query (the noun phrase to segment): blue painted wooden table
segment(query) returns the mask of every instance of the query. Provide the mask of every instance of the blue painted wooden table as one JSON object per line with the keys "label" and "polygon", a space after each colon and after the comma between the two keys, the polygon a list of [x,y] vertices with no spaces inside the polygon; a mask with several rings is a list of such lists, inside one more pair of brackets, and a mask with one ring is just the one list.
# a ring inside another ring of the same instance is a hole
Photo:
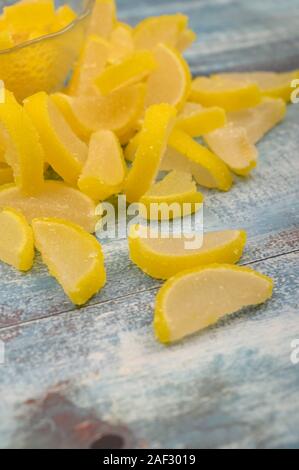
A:
{"label": "blue painted wooden table", "polygon": [[[129,262],[126,240],[104,243],[108,275],[108,285],[84,308],[74,309],[38,258],[32,272],[23,276],[0,264],[0,338],[5,344],[5,363],[0,366],[0,447],[73,447],[86,448],[105,434],[118,434],[126,447],[217,448],[299,447],[299,365],[291,362],[292,341],[299,338],[299,310],[298,306],[299,278],[299,104],[288,108],[288,118],[259,144],[260,160],[258,167],[248,179],[237,179],[232,190],[224,194],[207,190],[204,218],[205,229],[244,227],[248,232],[248,244],[241,262],[273,277],[275,284],[273,299],[264,306],[241,313],[177,345],[165,347],[155,341],[151,325],[154,300],[159,283],[143,274]],[[198,41],[186,55],[195,74],[222,70],[271,69],[285,70],[299,67],[299,0],[254,0],[248,1],[227,0],[148,1],[130,2],[119,1],[121,18],[134,24],[143,16],[181,11],[190,15],[192,27],[198,32]]]}

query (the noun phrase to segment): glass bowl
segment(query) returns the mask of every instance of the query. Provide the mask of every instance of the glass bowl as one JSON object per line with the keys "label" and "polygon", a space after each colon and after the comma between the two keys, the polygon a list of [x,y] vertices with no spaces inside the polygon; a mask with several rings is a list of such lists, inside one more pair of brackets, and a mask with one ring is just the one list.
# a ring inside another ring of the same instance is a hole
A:
{"label": "glass bowl", "polygon": [[[15,94],[16,98],[20,101],[34,93],[42,90],[49,93],[61,89],[64,85],[67,78],[80,51],[83,41],[90,16],[94,0],[72,0],[70,1],[63,0],[59,1],[55,1],[56,7],[66,4],[70,5],[78,15],[76,19],[65,28],[57,32],[45,35],[36,39],[24,42],[11,48],[0,51],[0,80],[4,81],[4,86]],[[4,7],[17,2],[11,1],[4,1],[0,0],[0,13]]]}

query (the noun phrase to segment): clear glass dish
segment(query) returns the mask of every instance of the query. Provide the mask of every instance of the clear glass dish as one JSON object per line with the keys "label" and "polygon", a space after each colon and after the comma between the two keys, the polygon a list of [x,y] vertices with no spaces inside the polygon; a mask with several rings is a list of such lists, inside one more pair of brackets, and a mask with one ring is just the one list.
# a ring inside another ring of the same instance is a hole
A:
{"label": "clear glass dish", "polygon": [[[80,51],[90,16],[94,0],[62,0],[54,2],[57,7],[68,3],[79,16],[65,28],[57,32],[40,37],[17,45],[11,48],[0,51],[0,80],[3,81],[6,88],[14,92],[18,100],[22,100],[26,97],[41,90],[49,92],[53,92],[62,88],[67,78]],[[0,12],[2,13],[3,7],[17,2],[14,1],[4,1],[0,0]]]}

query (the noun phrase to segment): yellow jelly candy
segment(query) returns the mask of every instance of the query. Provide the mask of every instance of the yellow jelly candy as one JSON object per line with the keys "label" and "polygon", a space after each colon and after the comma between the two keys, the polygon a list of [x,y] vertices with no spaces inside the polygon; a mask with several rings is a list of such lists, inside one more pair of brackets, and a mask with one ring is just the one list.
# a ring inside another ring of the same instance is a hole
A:
{"label": "yellow jelly candy", "polygon": [[23,31],[27,32],[33,29],[38,25],[41,27],[51,24],[55,19],[55,8],[53,0],[27,0],[22,2],[17,2],[16,4],[9,6],[3,8],[3,12],[6,23],[10,25],[10,27],[19,33]]}
{"label": "yellow jelly candy", "polygon": [[238,80],[245,80],[256,83],[260,89],[263,96],[275,98],[281,98],[286,102],[290,102],[290,97],[293,91],[292,85],[292,81],[299,77],[298,69],[293,71],[280,73],[272,72],[263,72],[265,71],[252,72],[220,74],[216,77]]}
{"label": "yellow jelly candy", "polygon": [[16,183],[24,193],[31,194],[35,194],[42,190],[44,182],[43,172],[44,170],[44,155],[43,150],[40,144],[38,135],[31,121],[22,106],[17,102],[12,93],[6,90],[4,102],[0,104],[0,133],[2,134],[1,141],[4,140],[5,150],[5,161],[12,167]]}
{"label": "yellow jelly candy", "polygon": [[108,130],[101,130],[91,136],[89,147],[89,154],[78,182],[79,189],[95,200],[103,200],[114,194],[120,192],[126,173],[126,169],[122,149],[118,140],[114,133]]}
{"label": "yellow jelly candy", "polygon": [[177,120],[176,127],[184,131],[193,137],[198,137],[210,132],[220,127],[223,127],[226,123],[226,113],[222,108],[218,107],[210,107],[206,108],[197,103],[187,102],[181,112],[178,116]]}
{"label": "yellow jelly candy", "polygon": [[190,91],[191,77],[190,71],[187,63],[178,51],[163,44],[159,44],[154,50],[154,55],[157,62],[158,66],[151,74],[148,80],[148,86],[146,100],[146,106],[162,103],[168,103],[180,109],[184,104]]}
{"label": "yellow jelly candy", "polygon": [[216,77],[199,77],[193,80],[189,100],[200,103],[204,106],[218,106],[223,108],[227,111],[236,111],[257,105],[261,100],[261,93],[259,88],[256,83],[245,80],[239,80],[232,78]]}
{"label": "yellow jelly candy", "polygon": [[32,120],[39,134],[45,153],[46,160],[63,179],[71,184],[76,184],[86,159],[88,150],[87,145],[80,140],[72,130],[57,107],[45,92],[40,92],[28,98],[24,102],[24,107]]}
{"label": "yellow jelly candy", "polygon": [[135,83],[139,82],[145,78],[156,68],[157,64],[154,55],[149,51],[138,51],[125,58],[122,62],[112,65],[107,68],[96,78],[95,83],[102,95],[106,95],[121,88],[126,87]]}
{"label": "yellow jelly candy", "polygon": [[185,29],[180,33],[176,44],[176,48],[181,52],[184,52],[187,48],[191,46],[192,44],[196,39],[196,33],[190,29]]}
{"label": "yellow jelly candy", "polygon": [[108,58],[108,44],[100,36],[92,35],[87,37],[83,50],[76,66],[75,66],[71,80],[68,86],[68,93],[72,95],[78,95],[94,93],[96,92],[96,88],[94,84],[94,80],[105,68]]}
{"label": "yellow jelly candy", "polygon": [[129,172],[125,182],[124,190],[129,202],[135,202],[139,200],[141,196],[149,190],[158,172],[161,160],[165,151],[168,139],[175,123],[176,111],[173,106],[166,104],[160,104],[149,107],[146,112],[141,133],[140,141],[132,167]]}
{"label": "yellow jelly candy", "polygon": [[134,41],[136,49],[152,49],[161,43],[163,43],[176,48],[180,35],[185,29],[189,19],[180,13],[172,15],[165,15],[153,17],[149,17],[140,22],[134,29]]}
{"label": "yellow jelly candy", "polygon": [[89,197],[78,190],[69,186],[62,182],[49,180],[45,181],[43,190],[39,194],[32,196],[27,196],[22,193],[19,188],[12,184],[8,184],[0,187],[0,208],[11,207],[16,209],[24,214],[29,223],[36,217],[56,217],[66,219],[79,225],[88,232],[94,232],[98,219],[96,215],[96,205]]}
{"label": "yellow jelly candy", "polygon": [[14,41],[12,35],[9,31],[5,30],[6,31],[0,31],[0,50],[4,50],[13,47],[14,43]]}
{"label": "yellow jelly candy", "polygon": [[154,329],[158,340],[164,343],[176,341],[214,324],[221,318],[236,312],[244,307],[261,304],[272,296],[273,281],[268,277],[257,272],[250,268],[224,264],[213,264],[206,266],[193,268],[179,273],[167,281],[160,290],[156,299],[154,323]]}
{"label": "yellow jelly candy", "polygon": [[107,96],[79,97],[70,97],[61,93],[52,95],[52,98],[75,133],[83,140],[88,140],[93,132],[102,129],[110,130],[114,132],[120,137],[125,134],[133,128],[143,112],[144,106],[145,93],[146,89],[144,84],[138,84],[131,87],[124,88],[112,93]]}
{"label": "yellow jelly candy", "polygon": [[103,256],[100,243],[91,235],[86,232],[79,226],[68,221],[54,218],[37,218],[32,221],[32,225],[36,247],[41,253],[43,261],[47,266],[51,274],[63,288],[65,292],[74,304],[83,305],[105,285],[106,280],[106,276]]}
{"label": "yellow jelly candy", "polygon": [[129,238],[129,243],[130,259],[143,271],[147,274],[155,278],[162,279],[167,279],[184,270],[204,265],[215,263],[236,263],[241,258],[246,242],[246,232],[239,230],[228,230],[204,233],[203,236],[192,234],[170,235],[160,234],[151,228],[140,226],[132,226]]}
{"label": "yellow jelly candy", "polygon": [[286,105],[285,101],[281,99],[264,97],[260,104],[255,107],[236,112],[228,113],[228,121],[232,123],[236,126],[244,128],[250,141],[254,144],[258,142],[265,134],[281,121],[283,120],[286,114]]}
{"label": "yellow jelly candy", "polygon": [[119,22],[115,27],[111,33],[109,37],[109,55],[108,59],[111,64],[122,61],[125,57],[133,53],[134,49],[134,43],[133,38],[132,29],[129,25]]}
{"label": "yellow jelly candy", "polygon": [[34,247],[32,230],[25,218],[22,214],[15,210],[10,208],[0,211],[0,224],[1,228],[0,237],[0,260],[22,271],[26,271],[30,270],[33,264],[34,254]]}
{"label": "yellow jelly candy", "polygon": [[163,179],[152,186],[140,199],[140,212],[143,217],[152,220],[165,220],[183,217],[191,214],[199,210],[204,198],[202,194],[197,191],[196,185],[192,180],[191,174],[177,171],[172,171]]}
{"label": "yellow jelly candy", "polygon": [[94,6],[88,32],[90,34],[96,34],[101,36],[104,38],[108,38],[113,29],[116,22],[116,8],[114,0],[96,0]]}
{"label": "yellow jelly candy", "polygon": [[232,184],[232,177],[230,172],[227,167],[220,158],[203,146],[194,140],[187,134],[185,132],[178,129],[174,129],[170,136],[168,145],[177,152],[198,165],[201,169],[201,177],[199,181],[199,174],[197,180],[201,185],[212,188],[217,188],[224,191],[229,190]]}
{"label": "yellow jelly candy", "polygon": [[204,139],[209,147],[219,158],[225,162],[234,173],[243,176],[247,175],[256,165],[258,154],[257,148],[255,146],[249,139],[245,128],[237,126],[230,122],[225,126],[215,130],[212,132],[205,135]]}
{"label": "yellow jelly candy", "polygon": [[54,21],[51,26],[51,31],[54,32],[59,31],[63,29],[69,25],[77,18],[77,14],[75,12],[69,5],[65,4],[64,4],[57,9],[55,13],[55,17]]}
{"label": "yellow jelly candy", "polygon": [[0,162],[0,185],[13,182],[14,177],[13,176],[13,172],[11,167],[4,163]]}

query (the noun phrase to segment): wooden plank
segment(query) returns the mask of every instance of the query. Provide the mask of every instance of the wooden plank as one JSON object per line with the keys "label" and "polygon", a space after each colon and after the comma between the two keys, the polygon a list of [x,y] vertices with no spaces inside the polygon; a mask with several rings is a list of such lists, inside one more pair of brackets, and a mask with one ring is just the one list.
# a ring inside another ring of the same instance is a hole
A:
{"label": "wooden plank", "polygon": [[[227,193],[205,190],[204,230],[243,227],[248,231],[249,241],[244,257],[244,262],[291,251],[299,247],[299,236],[297,228],[299,223],[299,190],[298,185],[299,161],[296,157],[299,146],[299,106],[294,105],[289,107],[287,120],[275,129],[259,144],[260,160],[258,167],[248,179],[237,178],[234,187]],[[33,270],[27,274],[20,274],[1,263],[0,268],[0,327],[16,324],[21,321],[27,321],[73,309],[72,305],[66,297],[54,279],[50,278],[39,258]],[[157,282],[144,275],[128,261],[127,240],[113,240],[104,245],[108,275],[108,284],[89,304],[97,304],[155,286]]]}
{"label": "wooden plank", "polygon": [[[66,400],[72,401],[71,416],[78,408],[86,410],[76,426],[85,421],[87,415],[95,420],[103,420],[111,425],[124,424],[135,437],[137,446],[146,445],[152,447],[269,447],[298,445],[298,433],[299,419],[297,393],[299,384],[299,368],[291,363],[291,341],[298,336],[298,297],[299,281],[298,270],[299,252],[254,263],[253,267],[273,277],[275,281],[274,297],[266,304],[257,308],[251,308],[224,321],[220,324],[171,347],[160,346],[154,339],[151,324],[155,290],[133,295],[95,307],[87,307],[78,312],[70,312],[54,317],[4,329],[0,333],[0,338],[6,343],[6,360],[1,377],[1,392],[0,413],[2,417],[0,429],[0,447],[37,446],[44,441],[43,433],[37,432],[47,422],[47,445],[51,446],[57,437],[58,428],[55,424],[65,407],[58,405]],[[71,429],[67,436],[59,434],[62,448],[75,434]],[[89,445],[96,436],[91,434],[89,443],[76,441],[77,447]],[[49,398],[54,392],[55,406]]]}

